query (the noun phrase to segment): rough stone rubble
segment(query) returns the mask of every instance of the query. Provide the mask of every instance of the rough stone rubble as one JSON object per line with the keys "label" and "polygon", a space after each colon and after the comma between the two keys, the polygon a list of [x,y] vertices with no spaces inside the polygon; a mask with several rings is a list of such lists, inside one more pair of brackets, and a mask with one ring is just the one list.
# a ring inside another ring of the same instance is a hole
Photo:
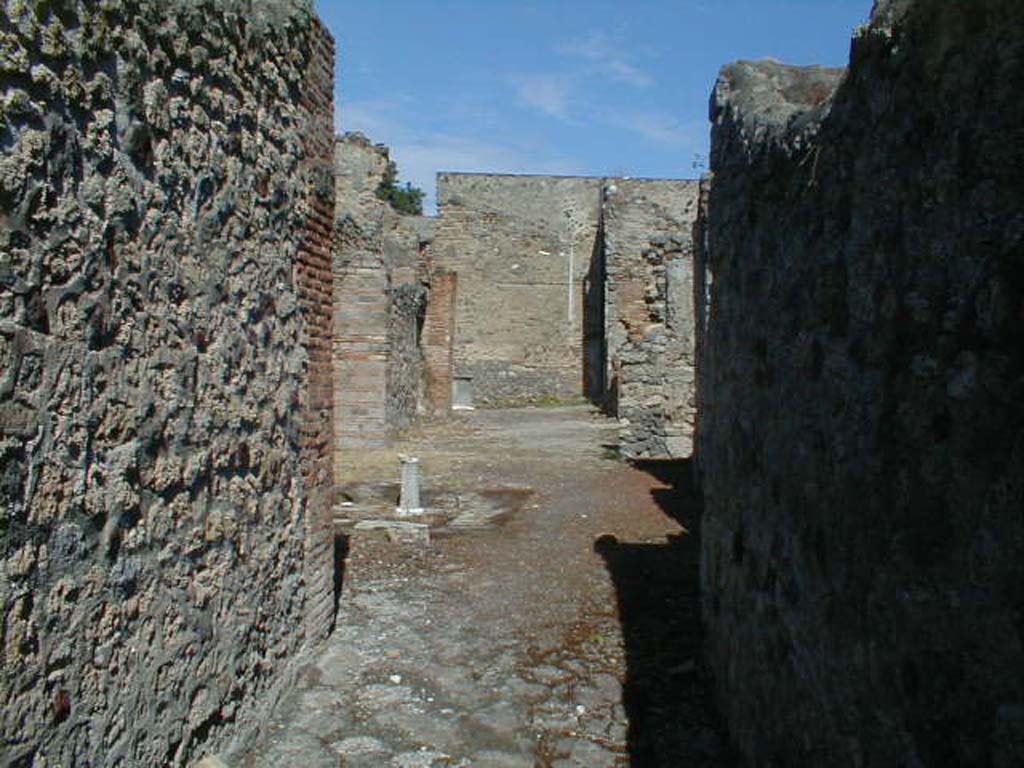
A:
{"label": "rough stone rubble", "polygon": [[139,2],[8,3],[0,16],[0,147],[0,509],[3,515],[1,721],[4,765],[183,765],[201,749],[215,749],[254,730],[289,678],[295,653],[328,633],[333,596],[329,511],[321,489],[331,487],[329,464],[330,206],[329,190],[333,43],[306,3]]}
{"label": "rough stone rubble", "polygon": [[705,489],[702,574],[707,659],[734,742],[751,765],[1024,764],[1024,527],[1024,340],[1022,332],[1024,6],[1015,0],[983,0],[969,4],[882,0],[855,38],[848,70],[742,61],[724,68],[712,96],[712,177],[698,182],[441,174],[439,219],[399,216],[373,194],[388,163],[387,150],[357,135],[333,137],[333,43],[305,0],[126,0],[108,3],[9,0],[0,16],[0,502],[2,521],[2,763],[12,765],[185,765],[202,754],[242,747],[295,679],[303,654],[330,631],[339,563],[330,510],[348,449],[382,445],[422,415],[446,415],[453,405],[549,404],[588,397],[619,418],[619,448],[631,458],[694,456]]}
{"label": "rough stone rubble", "polygon": [[1024,148],[1024,4],[987,0],[975,3],[878,2],[873,22],[856,33],[848,71],[789,67],[773,62],[739,62],[723,69],[712,100],[712,172],[697,278],[701,333],[698,371],[699,455],[706,501],[702,566],[708,653],[732,736],[753,765],[1019,765],[1024,763],[1024,558],[1024,410],[1022,219]]}

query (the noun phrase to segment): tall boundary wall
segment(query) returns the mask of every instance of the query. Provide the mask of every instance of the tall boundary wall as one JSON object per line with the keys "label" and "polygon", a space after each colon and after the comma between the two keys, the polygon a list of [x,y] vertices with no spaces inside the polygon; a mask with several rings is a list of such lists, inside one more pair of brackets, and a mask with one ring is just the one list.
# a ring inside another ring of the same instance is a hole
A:
{"label": "tall boundary wall", "polygon": [[699,452],[705,498],[702,569],[708,656],[731,732],[750,765],[913,766],[1007,766],[1024,764],[1024,199],[1024,5],[1014,0],[949,3],[877,2],[872,21],[855,35],[848,71],[789,67],[773,62],[739,62],[723,69],[712,102],[712,170],[706,239],[697,272],[698,319],[707,320],[699,348]]}
{"label": "tall boundary wall", "polygon": [[306,2],[141,0],[101,4],[83,1],[8,3],[0,19],[0,434],[2,557],[0,576],[0,763],[7,765],[178,766],[246,740],[294,674],[298,652],[327,634],[333,618],[333,550],[327,504],[331,478],[330,264],[332,207],[331,166],[333,42]]}
{"label": "tall boundary wall", "polygon": [[600,208],[602,178],[440,173],[437,182],[439,210],[433,256],[438,266],[458,274],[453,353],[456,390],[466,393],[457,405],[495,406],[581,399],[583,395],[584,361],[584,288],[596,247]]}

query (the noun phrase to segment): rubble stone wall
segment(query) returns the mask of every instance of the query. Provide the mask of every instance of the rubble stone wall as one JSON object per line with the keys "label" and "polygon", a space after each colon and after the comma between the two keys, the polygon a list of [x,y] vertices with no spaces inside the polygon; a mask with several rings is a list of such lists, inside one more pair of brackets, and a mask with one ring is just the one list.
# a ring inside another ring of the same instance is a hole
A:
{"label": "rubble stone wall", "polygon": [[390,307],[388,338],[389,344],[387,382],[387,419],[391,429],[401,429],[409,425],[417,418],[424,400],[425,377],[424,358],[420,331],[426,307],[428,293],[426,287],[417,283],[409,283],[392,289],[389,297]]}
{"label": "rubble stone wall", "polygon": [[13,2],[0,17],[0,218],[0,510],[2,514],[0,761],[14,765],[180,765],[246,736],[287,680],[297,651],[327,632],[332,616],[331,546],[322,491],[330,486],[329,277],[333,43],[306,2],[135,0],[101,4]]}
{"label": "rubble stone wall", "polygon": [[693,228],[697,215],[699,183],[695,181],[620,179],[605,184],[602,210],[605,318],[607,359],[607,396],[621,422],[620,451],[629,458],[680,458],[690,456],[695,412],[694,377]]}
{"label": "rubble stone wall", "polygon": [[428,270],[428,253],[434,234],[434,220],[420,216],[398,215],[391,211],[383,243],[385,265],[390,278],[388,339],[389,347],[387,378],[387,422],[392,431],[400,430],[411,424],[419,415],[426,412],[426,373],[422,334],[427,304],[432,298]]}
{"label": "rubble stone wall", "polygon": [[700,368],[700,452],[706,501],[702,569],[708,654],[731,731],[751,765],[1018,765],[1024,762],[1024,320],[1024,102],[1024,6],[1014,0],[969,3],[877,2],[873,20],[855,36],[849,71],[788,67],[772,62],[743,62],[724,68],[713,98],[712,182],[708,210],[708,248],[696,270],[711,295]]}

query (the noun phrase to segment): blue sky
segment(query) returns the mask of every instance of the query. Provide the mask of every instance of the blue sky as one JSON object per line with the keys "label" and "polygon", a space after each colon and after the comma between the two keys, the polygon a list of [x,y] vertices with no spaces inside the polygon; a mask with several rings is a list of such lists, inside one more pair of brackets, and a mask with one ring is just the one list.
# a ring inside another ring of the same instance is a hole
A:
{"label": "blue sky", "polygon": [[708,154],[707,98],[721,64],[738,59],[771,57],[797,64],[846,65],[852,29],[868,19],[872,0],[549,0],[540,3],[533,0],[316,0],[317,9],[339,46],[336,70],[336,126],[339,132],[357,130],[391,147],[402,178],[427,191],[426,213],[434,214],[434,175],[439,171],[572,174],[686,178],[700,175],[693,161]]}

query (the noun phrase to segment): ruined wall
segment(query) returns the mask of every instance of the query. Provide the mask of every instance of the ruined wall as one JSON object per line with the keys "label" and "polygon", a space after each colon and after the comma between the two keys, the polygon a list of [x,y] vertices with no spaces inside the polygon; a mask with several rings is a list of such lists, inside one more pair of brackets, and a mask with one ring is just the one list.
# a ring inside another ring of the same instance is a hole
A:
{"label": "ruined wall", "polygon": [[[375,192],[386,170],[389,155],[384,145],[375,145],[360,134],[347,134],[337,138],[335,148],[335,229],[333,263],[335,299],[334,328],[334,432],[338,448],[384,444],[388,438],[387,414],[388,296],[389,281],[383,255],[383,221],[387,204],[376,197]],[[343,471],[343,457],[337,455],[334,469],[339,476]]]}
{"label": "ruined wall", "polygon": [[620,179],[606,184],[602,209],[605,320],[607,353],[607,397],[620,421],[620,452],[629,458],[677,458],[691,455],[695,407],[694,374],[693,229],[697,214],[699,183],[695,181]]}
{"label": "ruined wall", "polygon": [[697,210],[697,181],[441,173],[438,178],[439,219],[432,254],[438,265],[459,276],[454,325],[454,374],[457,388],[466,387],[476,405],[493,406],[591,398],[622,418],[621,446],[625,456],[666,458],[691,454],[693,418],[693,340],[692,239]]}
{"label": "ruined wall", "polygon": [[335,433],[337,437],[336,471],[341,472],[344,459],[340,452],[346,449],[386,444],[396,430],[408,425],[424,408],[425,360],[420,344],[420,331],[428,297],[427,251],[433,236],[434,221],[423,217],[398,214],[375,194],[391,159],[386,146],[372,143],[362,134],[350,133],[335,139],[335,245],[333,261],[336,300],[334,324]]}
{"label": "ruined wall", "polygon": [[387,378],[387,414],[389,426],[395,429],[401,429],[413,422],[419,413],[424,394],[425,375],[423,351],[420,341],[420,330],[427,303],[427,289],[421,284],[405,284],[391,290],[388,335],[389,344]]}
{"label": "ruined wall", "polygon": [[3,540],[0,762],[14,765],[176,765],[246,734],[260,718],[253,701],[272,703],[297,650],[326,633],[332,616],[330,540],[322,491],[330,486],[329,314],[330,186],[333,44],[306,2],[9,2],[0,18],[0,151],[0,500]]}
{"label": "ruined wall", "polygon": [[387,421],[392,430],[399,430],[409,425],[422,413],[426,412],[425,395],[426,368],[421,335],[427,306],[431,296],[427,259],[428,250],[434,235],[434,221],[420,216],[396,215],[391,212],[383,239],[384,260],[390,278],[388,339],[389,345],[387,376]]}
{"label": "ruined wall", "polygon": [[457,274],[431,265],[429,269],[430,287],[429,299],[425,310],[421,338],[423,354],[425,399],[426,409],[433,415],[444,415],[451,411],[454,366],[453,349],[457,286]]}
{"label": "ruined wall", "polygon": [[493,175],[443,173],[438,176],[439,222],[432,252],[439,267],[458,273],[454,356],[455,376],[472,379],[472,397],[477,405],[509,405],[557,399],[568,400],[583,396],[583,369],[584,287],[596,245],[602,180],[598,178]]}
{"label": "ruined wall", "polygon": [[731,732],[754,765],[1024,765],[1024,308],[1024,177],[1024,6],[1015,0],[982,0],[976,3],[881,2],[870,26],[857,33],[849,73],[749,61],[724,68],[713,98],[712,184],[709,205],[710,316],[702,346],[700,451],[705,493],[703,575],[709,656]]}

